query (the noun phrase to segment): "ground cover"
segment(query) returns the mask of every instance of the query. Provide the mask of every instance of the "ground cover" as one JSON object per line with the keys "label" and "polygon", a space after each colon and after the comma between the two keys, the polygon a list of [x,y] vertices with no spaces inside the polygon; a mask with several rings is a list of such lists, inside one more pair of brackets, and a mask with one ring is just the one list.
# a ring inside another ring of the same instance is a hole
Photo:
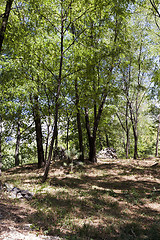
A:
{"label": "ground cover", "polygon": [[89,164],[85,165],[79,165],[73,168],[65,166],[58,161],[52,164],[50,174],[46,183],[41,184],[41,179],[44,169],[38,170],[34,164],[10,169],[3,173],[2,181],[27,190],[34,193],[33,199],[29,201],[22,199],[10,199],[6,193],[1,194],[0,207],[0,211],[3,216],[3,220],[1,226],[1,234],[8,229],[11,224],[19,228],[21,225],[21,231],[33,231],[39,234],[57,236],[62,239],[69,239],[74,240],[78,239],[127,240],[137,239],[160,240],[160,234],[160,164],[155,164],[155,159],[125,160],[120,159],[112,160],[99,160],[97,164],[93,165]]}

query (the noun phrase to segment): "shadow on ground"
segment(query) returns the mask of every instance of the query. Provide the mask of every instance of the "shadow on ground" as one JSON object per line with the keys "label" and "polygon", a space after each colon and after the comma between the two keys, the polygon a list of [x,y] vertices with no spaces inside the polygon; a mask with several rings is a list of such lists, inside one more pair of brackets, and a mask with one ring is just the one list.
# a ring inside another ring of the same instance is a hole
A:
{"label": "shadow on ground", "polygon": [[[48,180],[48,186],[50,190],[45,192],[37,192],[33,200],[28,203],[35,211],[27,217],[28,221],[37,229],[42,229],[48,234],[58,235],[67,239],[75,240],[77,239],[92,240],[90,239],[109,240],[160,240],[160,185],[159,174],[160,170],[159,166],[153,167],[128,164],[122,164],[120,161],[116,163],[105,163],[87,166],[80,172],[60,176],[55,175]],[[37,180],[41,185],[40,178],[28,176],[30,181]],[[24,169],[18,169],[19,173],[25,173]],[[34,167],[26,170],[29,172],[34,171]],[[16,169],[11,174],[17,174]],[[47,189],[47,184],[43,186]]]}

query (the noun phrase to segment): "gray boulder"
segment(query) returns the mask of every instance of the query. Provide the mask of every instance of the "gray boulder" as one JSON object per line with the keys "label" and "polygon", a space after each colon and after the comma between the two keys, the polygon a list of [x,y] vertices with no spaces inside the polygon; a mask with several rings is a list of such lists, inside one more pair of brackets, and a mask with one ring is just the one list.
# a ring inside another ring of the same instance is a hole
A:
{"label": "gray boulder", "polygon": [[97,155],[97,158],[104,159],[117,159],[117,157],[116,150],[112,148],[104,148],[106,149],[102,149]]}

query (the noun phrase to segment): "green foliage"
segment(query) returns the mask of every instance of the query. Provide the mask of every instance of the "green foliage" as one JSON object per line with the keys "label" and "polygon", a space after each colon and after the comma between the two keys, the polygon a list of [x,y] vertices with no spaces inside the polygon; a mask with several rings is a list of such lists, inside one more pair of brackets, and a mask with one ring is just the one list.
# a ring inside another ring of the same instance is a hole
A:
{"label": "green foliage", "polygon": [[[77,1],[26,0],[28,1],[14,1],[3,45],[3,51],[0,58],[0,114],[4,128],[2,132],[2,146],[6,149],[6,137],[10,137],[12,141],[11,147],[12,151],[8,160],[4,159],[5,166],[13,166],[15,146],[17,119],[21,122],[21,143],[20,150],[24,156],[23,162],[35,160],[36,156],[35,143],[35,130],[33,124],[33,111],[30,97],[36,93],[38,97],[43,134],[43,142],[45,147],[46,142],[50,143],[51,134],[54,122],[56,95],[60,67],[61,45],[61,31],[63,22],[63,60],[61,82],[61,93],[59,99],[59,144],[66,147],[67,140],[70,152],[74,149],[79,152],[77,121],[77,112],[75,92],[75,79],[77,80],[79,99],[79,104],[78,108],[81,116],[81,122],[85,153],[88,154],[88,144],[84,110],[87,106],[89,113],[90,129],[93,131],[95,120],[95,114],[103,101],[103,97],[106,93],[106,99],[98,128],[97,139],[97,150],[107,146],[106,135],[108,138],[110,146],[116,148],[119,155],[124,156],[125,152],[124,147],[126,140],[125,131],[122,127],[125,123],[126,103],[129,99],[135,115],[138,104],[138,119],[139,151],[140,155],[153,154],[155,132],[147,130],[154,124],[151,118],[147,120],[144,115],[143,104],[146,104],[145,113],[150,103],[146,97],[152,85],[152,97],[159,101],[159,71],[158,56],[159,42],[158,31],[151,7],[147,1],[131,1],[127,0],[119,1],[89,0]],[[133,154],[133,135],[130,112],[127,117],[130,134],[130,154]],[[1,1],[0,6],[0,16],[4,11],[6,1]],[[70,121],[69,129],[67,137],[67,117]],[[120,124],[115,113],[118,113],[121,120]]]}

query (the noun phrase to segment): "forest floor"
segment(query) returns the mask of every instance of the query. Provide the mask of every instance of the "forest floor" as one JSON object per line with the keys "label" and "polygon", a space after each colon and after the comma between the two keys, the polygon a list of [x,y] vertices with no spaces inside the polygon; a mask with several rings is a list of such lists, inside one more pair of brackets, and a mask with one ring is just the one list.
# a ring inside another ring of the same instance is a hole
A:
{"label": "forest floor", "polygon": [[[99,160],[97,164],[93,165],[82,165],[72,168],[62,166],[59,161],[52,164],[47,182],[42,184],[41,180],[43,173],[43,169],[37,169],[35,164],[22,166],[10,169],[2,173],[2,182],[6,182],[21,189],[28,190],[34,194],[33,199],[28,201],[24,199],[11,199],[7,192],[1,193],[0,206],[0,240],[10,239],[8,240],[17,239],[51,239],[90,240],[94,239],[103,240],[160,240],[160,163],[154,164],[159,159],[123,160],[111,160]],[[16,234],[19,234],[15,239]]]}

